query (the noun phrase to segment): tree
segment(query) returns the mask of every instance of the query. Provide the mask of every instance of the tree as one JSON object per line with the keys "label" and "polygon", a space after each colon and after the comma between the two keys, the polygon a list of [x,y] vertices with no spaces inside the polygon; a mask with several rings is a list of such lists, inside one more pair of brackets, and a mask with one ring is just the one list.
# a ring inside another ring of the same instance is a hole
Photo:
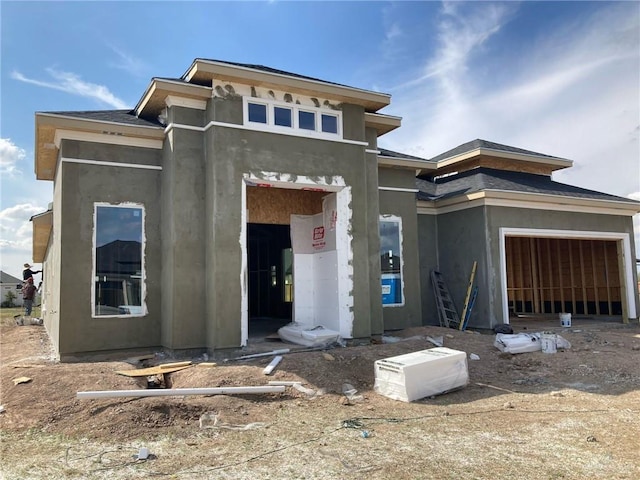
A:
{"label": "tree", "polygon": [[16,306],[14,301],[17,298],[15,293],[11,290],[10,290],[6,293],[5,297],[5,301],[2,302],[1,306],[9,308],[14,307]]}

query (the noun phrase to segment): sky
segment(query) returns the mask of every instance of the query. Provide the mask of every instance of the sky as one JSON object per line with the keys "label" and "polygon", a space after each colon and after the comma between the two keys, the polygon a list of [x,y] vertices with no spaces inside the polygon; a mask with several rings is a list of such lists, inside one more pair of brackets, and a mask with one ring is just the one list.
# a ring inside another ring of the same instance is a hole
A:
{"label": "sky", "polygon": [[[52,182],[34,180],[34,112],[133,108],[154,76],[179,78],[197,57],[263,65],[343,84],[392,94],[392,103],[381,112],[402,117],[402,127],[378,139],[380,147],[427,158],[478,138],[573,160],[574,167],[554,173],[554,180],[640,201],[640,2],[303,2],[283,1],[255,2],[174,2],[0,1],[0,269],[19,278],[23,263],[32,261],[30,216],[45,211],[52,200]],[[636,244],[640,245],[640,216],[635,216]]]}

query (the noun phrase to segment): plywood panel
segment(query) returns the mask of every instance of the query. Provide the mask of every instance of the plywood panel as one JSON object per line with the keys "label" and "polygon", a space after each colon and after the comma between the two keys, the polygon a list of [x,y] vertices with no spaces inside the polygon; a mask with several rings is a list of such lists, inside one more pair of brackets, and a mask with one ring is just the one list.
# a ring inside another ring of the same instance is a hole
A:
{"label": "plywood panel", "polygon": [[272,224],[289,225],[291,214],[312,215],[322,212],[322,199],[329,193],[303,190],[260,187],[250,187],[246,188],[247,222],[252,223]]}

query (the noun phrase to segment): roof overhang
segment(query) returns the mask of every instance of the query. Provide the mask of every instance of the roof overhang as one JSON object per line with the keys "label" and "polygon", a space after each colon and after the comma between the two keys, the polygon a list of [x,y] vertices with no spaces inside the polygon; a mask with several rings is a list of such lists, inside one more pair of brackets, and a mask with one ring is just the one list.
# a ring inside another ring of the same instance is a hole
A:
{"label": "roof overhang", "polygon": [[166,106],[166,100],[169,95],[190,99],[201,100],[208,100],[212,94],[212,89],[211,87],[170,80],[153,78],[134,110],[139,117],[156,118]]}
{"label": "roof overhang", "polygon": [[32,216],[31,219],[33,226],[32,242],[33,262],[36,263],[41,263],[44,261],[49,243],[53,222],[53,210],[48,210],[45,212]]}
{"label": "roof overhang", "polygon": [[640,212],[640,202],[581,198],[556,195],[498,190],[486,190],[433,201],[417,201],[419,214],[442,214],[482,206],[496,206],[526,209],[536,209],[550,211],[558,211],[625,216],[632,216]]}
{"label": "roof overhang", "polygon": [[441,170],[445,173],[453,170],[475,160],[482,158],[492,158],[496,159],[509,160],[537,165],[551,172],[561,169],[567,168],[573,166],[573,161],[563,158],[520,153],[482,147],[443,159],[437,160],[437,169]]}
{"label": "roof overhang", "polygon": [[80,118],[50,113],[36,113],[35,117],[36,127],[35,172],[37,180],[54,180],[59,151],[59,136],[55,136],[58,131],[70,131],[97,134],[104,137],[105,143],[114,143],[110,141],[117,138],[120,144],[126,143],[127,139],[146,140],[151,141],[156,140],[161,142],[164,138],[164,130],[160,127],[142,126]]}
{"label": "roof overhang", "polygon": [[402,117],[366,112],[365,115],[365,126],[367,127],[374,128],[377,132],[378,137],[390,132],[401,126]]}
{"label": "roof overhang", "polygon": [[196,59],[182,77],[186,81],[211,86],[213,80],[243,83],[266,88],[283,89],[291,92],[314,97],[321,95],[336,101],[364,106],[367,112],[374,112],[390,104],[391,95],[387,94],[324,82],[320,80],[308,79],[282,73],[269,72],[255,69],[245,66],[233,65],[210,60]]}
{"label": "roof overhang", "polygon": [[395,157],[380,155],[378,155],[378,166],[394,168],[412,169],[416,171],[416,176],[433,172],[436,168],[435,162],[429,162],[422,160]]}

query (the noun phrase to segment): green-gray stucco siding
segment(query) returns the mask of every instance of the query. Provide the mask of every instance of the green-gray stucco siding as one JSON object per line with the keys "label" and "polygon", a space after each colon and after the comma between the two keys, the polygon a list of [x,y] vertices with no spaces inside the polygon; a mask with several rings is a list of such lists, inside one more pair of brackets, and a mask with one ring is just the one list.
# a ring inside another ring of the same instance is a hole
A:
{"label": "green-gray stucco siding", "polygon": [[[135,348],[156,347],[160,344],[160,292],[161,288],[160,231],[160,211],[157,207],[160,199],[160,173],[156,170],[89,164],[82,164],[63,161],[57,179],[64,187],[60,196],[60,272],[58,280],[60,290],[58,351],[61,357],[92,352]],[[121,318],[115,317],[92,318],[92,307],[94,207],[95,202],[108,204],[133,203],[145,206],[145,242],[144,249],[147,316]],[[151,165],[160,165],[160,152],[156,150],[64,140],[62,144],[61,156],[68,158]]]}

